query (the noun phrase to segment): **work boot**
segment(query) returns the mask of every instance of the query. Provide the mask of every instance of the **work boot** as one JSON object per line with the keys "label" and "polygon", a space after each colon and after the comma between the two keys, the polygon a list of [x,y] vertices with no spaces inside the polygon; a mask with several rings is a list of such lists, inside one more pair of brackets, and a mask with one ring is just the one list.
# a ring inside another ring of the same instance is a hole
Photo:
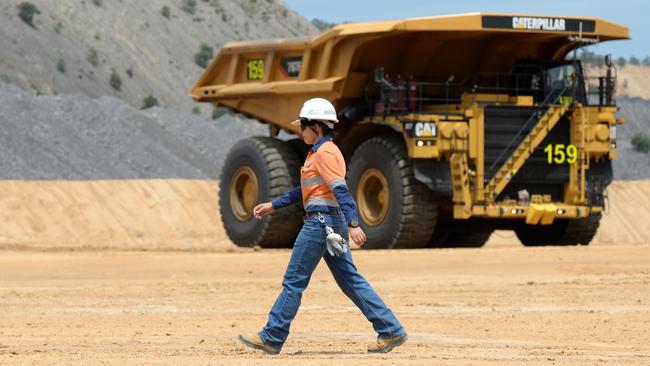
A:
{"label": "work boot", "polygon": [[265,353],[275,355],[280,353],[280,348],[274,346],[264,341],[258,334],[242,335],[240,334],[238,338],[243,344],[251,348],[261,350]]}
{"label": "work boot", "polygon": [[408,336],[405,332],[403,335],[385,338],[378,337],[376,343],[377,344],[372,344],[368,346],[368,353],[388,353],[394,348],[403,344],[408,338]]}

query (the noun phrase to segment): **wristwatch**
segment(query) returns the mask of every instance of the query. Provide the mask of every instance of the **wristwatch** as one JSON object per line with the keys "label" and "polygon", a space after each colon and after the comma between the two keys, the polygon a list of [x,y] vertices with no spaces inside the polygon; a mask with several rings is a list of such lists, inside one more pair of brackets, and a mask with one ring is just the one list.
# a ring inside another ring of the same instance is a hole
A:
{"label": "wristwatch", "polygon": [[358,220],[354,219],[351,219],[348,223],[348,227],[355,228],[359,227],[359,223]]}

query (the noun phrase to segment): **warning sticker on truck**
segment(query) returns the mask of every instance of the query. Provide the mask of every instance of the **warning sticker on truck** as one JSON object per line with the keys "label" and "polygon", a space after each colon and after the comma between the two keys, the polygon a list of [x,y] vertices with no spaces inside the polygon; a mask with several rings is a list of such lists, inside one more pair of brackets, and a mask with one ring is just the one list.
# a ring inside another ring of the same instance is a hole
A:
{"label": "warning sticker on truck", "polygon": [[282,57],[280,64],[280,71],[284,77],[295,77],[299,76],[300,71],[302,62],[302,56],[295,56],[291,57]]}

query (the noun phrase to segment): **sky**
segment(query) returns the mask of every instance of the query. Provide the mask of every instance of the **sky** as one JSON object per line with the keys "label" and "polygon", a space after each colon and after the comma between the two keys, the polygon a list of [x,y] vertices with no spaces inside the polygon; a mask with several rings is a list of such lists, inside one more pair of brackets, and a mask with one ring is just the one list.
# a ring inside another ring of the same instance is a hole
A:
{"label": "sky", "polygon": [[520,0],[516,1],[504,0],[481,1],[476,0],[434,1],[400,0],[396,1],[382,0],[283,0],[291,9],[310,20],[316,18],[333,23],[389,20],[406,18],[476,12],[516,13],[544,15],[586,16],[599,18],[629,27],[632,40],[606,42],[588,47],[587,50],[602,54],[611,53],[614,58],[623,57],[628,58],[632,56],[642,59],[650,55],[650,1],[632,0],[579,0],[575,1],[565,0]]}

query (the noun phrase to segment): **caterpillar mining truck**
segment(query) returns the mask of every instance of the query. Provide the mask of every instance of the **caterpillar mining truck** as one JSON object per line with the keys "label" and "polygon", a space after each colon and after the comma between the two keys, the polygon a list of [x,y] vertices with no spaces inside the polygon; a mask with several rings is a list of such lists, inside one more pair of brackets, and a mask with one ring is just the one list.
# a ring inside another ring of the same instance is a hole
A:
{"label": "caterpillar mining truck", "polygon": [[300,184],[299,171],[308,147],[298,139],[285,138],[300,131],[288,123],[295,119],[303,102],[312,96],[330,99],[340,115],[334,139],[347,161],[347,183],[357,202],[360,224],[367,235],[366,248],[389,248],[459,246],[482,247],[494,230],[513,230],[524,246],[588,244],[596,233],[606,201],[606,188],[612,180],[612,160],[616,158],[616,126],[624,122],[615,116],[615,70],[609,61],[600,75],[587,75],[576,55],[578,48],[603,41],[630,39],[628,28],[596,18],[475,13],[339,25],[312,38],[226,43],[189,92],[195,100],[227,108],[268,125],[269,136],[246,137],[235,144],[226,157],[220,180],[219,198],[222,221],[231,240],[239,246],[291,247],[302,223],[303,208],[299,205],[279,210],[259,221],[251,213],[256,203],[269,201]]}

